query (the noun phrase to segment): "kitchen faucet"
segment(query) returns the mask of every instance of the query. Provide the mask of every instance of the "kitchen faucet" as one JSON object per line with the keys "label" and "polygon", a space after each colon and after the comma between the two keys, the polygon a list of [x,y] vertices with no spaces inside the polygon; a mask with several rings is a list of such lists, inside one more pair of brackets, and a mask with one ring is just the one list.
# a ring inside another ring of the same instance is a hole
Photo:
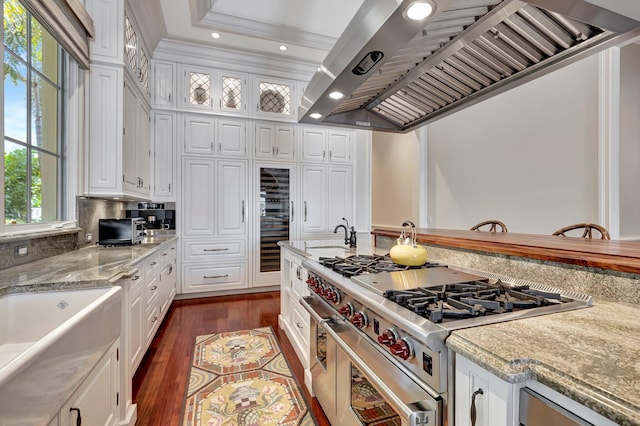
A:
{"label": "kitchen faucet", "polygon": [[[342,224],[337,225],[334,230],[334,233],[337,233],[338,229],[343,228],[345,235],[345,245],[349,245],[350,248],[356,248],[357,240],[355,228],[352,225],[349,229],[349,224],[345,217],[341,218],[346,222],[346,226]],[[346,234],[350,231],[349,235]]]}

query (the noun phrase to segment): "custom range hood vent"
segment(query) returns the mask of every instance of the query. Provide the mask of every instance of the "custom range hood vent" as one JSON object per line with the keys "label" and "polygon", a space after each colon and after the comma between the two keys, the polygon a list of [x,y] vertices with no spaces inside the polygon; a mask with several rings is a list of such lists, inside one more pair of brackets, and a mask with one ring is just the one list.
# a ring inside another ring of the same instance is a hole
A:
{"label": "custom range hood vent", "polygon": [[407,8],[417,0],[366,0],[315,74],[304,92],[299,111],[300,123],[328,124],[404,133],[480,101],[517,86],[570,63],[639,35],[640,22],[595,5],[595,0],[438,0],[430,1],[434,11],[429,17],[421,21],[407,20]]}

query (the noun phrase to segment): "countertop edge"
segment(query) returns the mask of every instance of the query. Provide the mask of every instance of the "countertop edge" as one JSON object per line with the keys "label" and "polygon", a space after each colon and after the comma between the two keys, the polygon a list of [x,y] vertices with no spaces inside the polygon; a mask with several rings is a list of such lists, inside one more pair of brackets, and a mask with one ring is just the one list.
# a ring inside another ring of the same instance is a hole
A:
{"label": "countertop edge", "polygon": [[508,383],[520,383],[530,379],[536,381],[581,404],[599,414],[623,426],[636,426],[640,424],[640,419],[638,413],[638,407],[632,407],[600,389],[595,389],[576,378],[565,374],[552,367],[532,358],[525,358],[513,360],[505,360],[460,336],[454,331],[447,339],[446,344],[452,351],[464,357]]}

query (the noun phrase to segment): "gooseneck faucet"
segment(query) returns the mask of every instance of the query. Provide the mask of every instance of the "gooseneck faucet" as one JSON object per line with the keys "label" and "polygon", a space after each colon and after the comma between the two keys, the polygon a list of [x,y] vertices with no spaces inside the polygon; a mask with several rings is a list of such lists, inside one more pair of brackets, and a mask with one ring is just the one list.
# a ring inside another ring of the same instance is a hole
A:
{"label": "gooseneck faucet", "polygon": [[[347,245],[351,248],[355,248],[357,244],[357,240],[355,228],[353,226],[349,227],[348,221],[343,217],[342,219],[346,222],[346,226],[342,224],[337,225],[334,230],[334,233],[337,233],[338,229],[343,228],[345,235],[345,245]],[[349,236],[348,234],[349,231]]]}

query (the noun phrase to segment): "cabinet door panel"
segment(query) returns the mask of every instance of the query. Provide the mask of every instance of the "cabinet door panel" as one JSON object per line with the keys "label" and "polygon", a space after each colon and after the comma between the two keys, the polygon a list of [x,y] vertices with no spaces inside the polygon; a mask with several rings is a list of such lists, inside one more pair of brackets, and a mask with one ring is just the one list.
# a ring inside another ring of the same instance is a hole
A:
{"label": "cabinet door panel", "polygon": [[217,234],[222,235],[236,234],[240,235],[246,233],[246,228],[247,200],[246,196],[247,168],[246,163],[242,162],[219,161],[218,165],[217,196],[218,215],[217,213]]}
{"label": "cabinet door panel", "polygon": [[303,168],[303,203],[302,207],[303,233],[321,233],[326,232],[326,199],[326,171],[325,167],[321,165],[317,166],[305,165]]}
{"label": "cabinet door panel", "polygon": [[174,64],[168,63],[156,62],[154,66],[154,102],[157,107],[173,107],[175,99],[173,92],[174,92],[174,84],[173,80],[174,72]]}
{"label": "cabinet door panel", "polygon": [[261,123],[257,123],[255,131],[255,156],[262,158],[271,158],[274,154],[274,138],[275,128],[273,125]]}
{"label": "cabinet door panel", "polygon": [[325,129],[305,128],[303,131],[303,161],[309,161],[324,162],[326,157],[326,145],[325,141],[326,133]]}
{"label": "cabinet door panel", "polygon": [[168,201],[175,200],[174,189],[175,164],[174,137],[174,114],[156,113],[154,119],[154,156],[153,171],[154,195]]}
{"label": "cabinet door panel", "polygon": [[334,167],[328,166],[328,182],[327,195],[329,199],[328,203],[327,220],[328,231],[330,231],[337,225],[341,223],[343,217],[348,219],[353,217],[352,212],[353,200],[351,186],[351,167]]}
{"label": "cabinet door panel", "polygon": [[142,194],[148,195],[150,191],[150,131],[149,111],[144,103],[138,102],[136,112],[136,119],[137,123],[136,130],[136,139],[135,143],[136,147],[135,161],[136,165],[136,174],[140,181],[137,191]]}
{"label": "cabinet door panel", "polygon": [[232,120],[221,120],[218,121],[218,130],[219,152],[220,156],[225,156],[244,157],[246,154],[246,121]]}
{"label": "cabinet door panel", "polygon": [[282,159],[295,159],[295,129],[291,126],[276,126],[275,131],[275,142],[276,154],[277,158]]}
{"label": "cabinet door panel", "polygon": [[340,162],[347,163],[351,161],[351,133],[342,131],[328,130],[328,139],[329,161],[334,162]]}
{"label": "cabinet door panel", "polygon": [[185,118],[184,145],[185,153],[212,155],[214,148],[214,129],[215,123],[214,118],[208,117],[192,116],[188,116]]}
{"label": "cabinet door panel", "polygon": [[214,164],[213,160],[201,159],[186,159],[184,165],[183,171],[184,175],[183,184],[183,189],[184,205],[183,214],[185,222],[184,231],[184,236],[193,235],[213,235],[215,230],[214,218]]}
{"label": "cabinet door panel", "polygon": [[137,192],[139,184],[138,177],[136,173],[136,139],[138,135],[136,133],[137,125],[138,101],[136,96],[129,84],[124,84],[124,120],[123,143],[123,189]]}

